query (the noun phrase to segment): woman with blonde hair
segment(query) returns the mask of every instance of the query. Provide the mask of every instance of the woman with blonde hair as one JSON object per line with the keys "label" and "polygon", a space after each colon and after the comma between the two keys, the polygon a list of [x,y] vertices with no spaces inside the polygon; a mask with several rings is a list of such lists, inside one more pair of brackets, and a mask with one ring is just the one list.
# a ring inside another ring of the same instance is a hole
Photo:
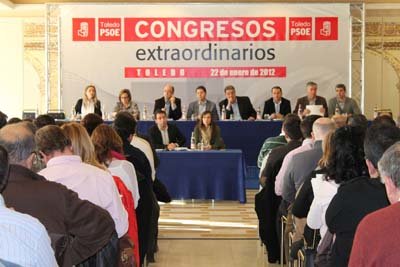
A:
{"label": "woman with blonde hair", "polygon": [[99,163],[96,156],[93,144],[85,128],[81,124],[72,122],[73,123],[68,123],[61,126],[63,132],[71,141],[72,149],[74,154],[80,156],[83,162],[92,165],[101,169],[106,170],[106,167]]}
{"label": "woman with blonde hair", "polygon": [[130,90],[126,89],[122,89],[119,94],[119,100],[116,104],[113,114],[114,118],[118,112],[124,111],[128,112],[132,114],[136,120],[140,120],[140,111],[138,106],[136,102],[132,101],[132,96]]}
{"label": "woman with blonde hair", "polygon": [[102,116],[101,105],[100,100],[97,99],[97,95],[95,86],[93,85],[87,85],[84,90],[83,97],[78,100],[75,106],[75,110],[76,114],[80,114],[82,118],[86,115],[90,113],[94,113],[100,115],[98,116]]}
{"label": "woman with blonde hair", "polygon": [[[72,150],[75,155],[79,155],[83,162],[110,172],[105,164],[110,161],[103,157],[101,164],[97,158],[97,157],[93,143],[86,130],[81,124],[75,123],[66,123],[61,128],[64,134],[71,140]],[[128,214],[129,225],[128,232],[129,237],[138,247],[137,228],[135,208],[138,203],[134,204],[134,199],[132,194],[138,194],[138,191],[131,191],[126,182],[132,180],[128,178],[122,179],[122,177],[111,172],[115,184],[122,198],[122,202]],[[139,264],[140,259],[138,248],[133,248],[136,263]],[[108,125],[100,125],[94,130],[93,134],[95,133],[97,128],[102,126],[110,128]],[[105,136],[105,139],[110,140],[110,136]],[[100,130],[95,134],[99,137]],[[95,140],[100,140],[96,136]],[[135,188],[131,184],[130,187]],[[136,190],[137,188],[137,181],[136,183]],[[107,133],[113,134],[111,133],[107,131]],[[118,145],[115,146],[117,149]],[[118,141],[115,143],[118,144]]]}

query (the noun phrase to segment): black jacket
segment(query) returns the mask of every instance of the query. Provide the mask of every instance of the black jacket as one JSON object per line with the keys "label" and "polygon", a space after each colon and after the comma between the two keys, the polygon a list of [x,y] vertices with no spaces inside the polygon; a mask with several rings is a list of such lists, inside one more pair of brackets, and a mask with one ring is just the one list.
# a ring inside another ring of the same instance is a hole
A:
{"label": "black jacket", "polygon": [[366,215],[389,205],[386,194],[385,187],[381,182],[379,178],[360,177],[350,180],[339,187],[337,193],[333,198],[328,207],[325,218],[329,230],[332,234],[336,234],[336,238],[332,248],[332,266],[347,266],[349,259],[354,237],[357,227],[360,222]]}
{"label": "black jacket", "polygon": [[[264,118],[264,115],[267,114],[271,114],[276,113],[275,109],[275,105],[273,101],[273,100],[272,96],[269,100],[265,101],[264,106],[263,115],[262,113],[262,118]],[[284,116],[290,113],[291,113],[291,105],[290,101],[284,98],[281,98],[280,111],[278,112]]]}
{"label": "black jacket", "polygon": [[16,211],[28,214],[38,219],[45,227],[50,237],[57,261],[60,266],[70,266],[78,264],[93,255],[108,243],[115,230],[114,222],[108,212],[86,200],[81,200],[75,192],[58,183],[48,181],[43,177],[22,166],[16,165],[11,165],[10,168],[8,185],[2,194],[4,198],[6,205],[15,209]]}
{"label": "black jacket", "polygon": [[262,191],[256,195],[256,209],[260,209],[257,213],[259,216],[260,226],[260,231],[261,239],[266,245],[268,253],[268,257],[271,262],[280,258],[280,248],[278,235],[276,229],[276,220],[281,199],[275,193],[275,183],[276,177],[281,167],[284,157],[292,150],[300,146],[302,141],[291,141],[286,145],[280,146],[271,150],[265,167],[261,176],[267,177],[266,184]]}
{"label": "black jacket", "polygon": [[127,140],[123,140],[123,148],[126,159],[134,165],[137,175],[138,180],[143,179],[150,181],[152,181],[151,174],[152,173],[150,164],[145,154],[139,149],[131,145]]}
{"label": "black jacket", "polygon": [[[168,118],[172,118],[174,120],[178,120],[182,117],[181,102],[180,98],[175,97],[176,110],[172,110],[172,106],[170,106],[168,114]],[[154,113],[158,110],[165,108],[165,101],[164,97],[162,97],[160,98],[155,100],[154,110],[153,113]]]}
{"label": "black jacket", "polygon": [[[256,112],[253,107],[249,98],[244,96],[237,96],[237,101],[241,118],[246,121],[249,117],[253,117],[255,119],[257,115]],[[220,112],[222,110],[222,106],[224,105],[226,109],[226,117],[228,120],[233,112],[232,110],[227,108],[228,103],[228,99],[225,99],[219,103]]]}
{"label": "black jacket", "polygon": [[[176,143],[180,146],[184,146],[186,141],[186,139],[176,126],[173,124],[168,123],[168,132],[169,142],[172,143]],[[167,146],[163,144],[163,142],[160,130],[159,130],[157,125],[153,125],[149,130],[149,136],[151,140],[152,143],[156,149],[165,149],[166,147]]]}
{"label": "black jacket", "polygon": [[[75,110],[76,114],[80,114],[82,113],[81,110],[83,102],[82,98],[78,100],[75,106]],[[100,116],[102,116],[101,105],[101,101],[100,103],[99,99],[95,105],[95,108],[94,113]]]}

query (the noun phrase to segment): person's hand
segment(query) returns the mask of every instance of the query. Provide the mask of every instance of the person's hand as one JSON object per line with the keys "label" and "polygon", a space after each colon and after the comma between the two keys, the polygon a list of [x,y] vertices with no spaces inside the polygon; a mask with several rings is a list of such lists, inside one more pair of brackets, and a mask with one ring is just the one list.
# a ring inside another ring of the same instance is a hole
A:
{"label": "person's hand", "polygon": [[310,114],[312,112],[308,109],[305,109],[303,112],[303,116],[306,116]]}
{"label": "person's hand", "polygon": [[211,145],[206,145],[208,146],[204,146],[203,149],[206,150],[211,150],[212,149]]}
{"label": "person's hand", "polygon": [[325,108],[323,107],[320,108],[320,113],[324,115],[325,113]]}
{"label": "person's hand", "polygon": [[161,111],[165,111],[164,112],[166,111],[164,106],[162,109],[161,107]]}
{"label": "person's hand", "polygon": [[171,104],[174,104],[176,99],[175,98],[173,95],[169,100],[170,100]]}
{"label": "person's hand", "polygon": [[282,114],[278,113],[275,114],[275,115],[277,119],[282,119],[284,116]]}
{"label": "person's hand", "polygon": [[255,121],[255,118],[251,116],[247,119],[250,121]]}
{"label": "person's hand", "polygon": [[271,114],[269,118],[272,119],[276,119],[277,118],[277,114],[276,113],[272,113],[274,114]]}
{"label": "person's hand", "polygon": [[177,146],[175,143],[171,143],[167,145],[167,149],[170,150],[174,150]]}

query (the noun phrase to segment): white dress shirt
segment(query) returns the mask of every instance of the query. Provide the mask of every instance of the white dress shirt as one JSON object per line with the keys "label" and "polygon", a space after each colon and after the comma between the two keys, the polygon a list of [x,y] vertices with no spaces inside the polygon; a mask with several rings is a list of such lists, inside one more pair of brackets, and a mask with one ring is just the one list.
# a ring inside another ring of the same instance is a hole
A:
{"label": "white dress shirt", "polygon": [[108,169],[111,173],[113,176],[117,176],[123,181],[125,185],[132,194],[132,195],[134,199],[134,206],[136,210],[138,203],[138,202],[140,198],[138,187],[137,177],[135,169],[132,163],[126,160],[121,160],[113,159],[110,164],[109,163]]}
{"label": "white dress shirt", "polygon": [[169,138],[168,131],[168,127],[167,127],[163,130],[159,128],[161,134],[162,140],[164,145],[168,145],[170,143]]}
{"label": "white dress shirt", "polygon": [[17,212],[6,207],[2,196],[0,194],[0,258],[6,261],[26,267],[51,267],[58,266],[54,254],[48,234],[44,226],[35,218],[29,215]]}
{"label": "white dress shirt", "polygon": [[74,155],[66,155],[52,158],[47,162],[47,167],[39,172],[40,175],[44,176],[47,180],[57,182],[64,185],[69,189],[75,191],[82,200],[87,200],[100,207],[108,211],[115,223],[117,233],[120,238],[128,231],[128,215],[122,203],[118,190],[110,173],[88,164],[82,162],[81,157]]}

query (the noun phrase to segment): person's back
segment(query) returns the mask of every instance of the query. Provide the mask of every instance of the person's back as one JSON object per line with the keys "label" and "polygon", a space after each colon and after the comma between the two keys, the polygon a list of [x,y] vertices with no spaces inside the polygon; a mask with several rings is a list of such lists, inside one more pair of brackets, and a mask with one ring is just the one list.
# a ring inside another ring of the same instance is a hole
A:
{"label": "person's back", "polygon": [[400,224],[400,203],[396,203],[367,215],[360,223],[357,228],[349,264],[350,267],[356,267],[361,266],[365,267],[374,266],[397,266],[399,263],[399,258],[398,254],[399,250],[398,246],[396,245],[400,239],[400,228],[398,227]]}
{"label": "person's back", "polygon": [[113,176],[117,176],[118,177],[124,182],[125,186],[129,189],[132,194],[134,201],[134,205],[136,209],[137,206],[140,198],[136,173],[135,169],[133,165],[133,164],[126,160],[122,160],[114,159],[109,163],[108,169]]}
{"label": "person's back", "polygon": [[332,260],[333,266],[347,266],[356,229],[359,223],[367,214],[385,207],[389,205],[383,184],[378,179],[374,179],[367,177],[360,177],[350,181],[339,188],[337,193],[332,200],[326,212],[326,223],[331,233],[335,234],[335,241],[332,248]]}
{"label": "person's back", "polygon": [[51,247],[51,242],[46,230],[42,224],[37,219],[25,214],[17,212],[4,206],[3,199],[0,194],[0,228],[2,229],[0,232],[0,244],[7,244],[0,246],[0,258],[22,266],[28,266],[39,267],[46,266],[51,267],[58,266],[55,258],[53,249]]}
{"label": "person's back", "polygon": [[[110,238],[115,226],[109,214],[104,210],[87,201],[80,200],[75,192],[69,190],[63,185],[45,180],[45,178],[32,172],[24,167],[17,165],[10,165],[9,183],[3,193],[7,206],[11,207],[20,212],[25,213],[37,218],[46,228],[52,241],[53,248],[56,253],[58,263],[62,266],[69,266],[79,263],[97,251],[92,250],[96,247],[100,248],[105,245]],[[82,247],[83,243],[89,241],[88,236],[95,235],[98,240],[90,240],[93,247]],[[75,242],[70,242],[71,234],[75,236]]]}
{"label": "person's back", "polygon": [[69,189],[77,192],[80,198],[91,202],[103,208],[108,211],[115,221],[117,233],[119,237],[123,236],[127,230],[127,214],[120,201],[119,194],[115,184],[110,174],[96,167],[82,162],[79,156],[72,155],[70,156],[60,156],[50,159],[47,163],[47,167],[38,173],[43,176],[48,180],[56,182],[64,185]]}
{"label": "person's back", "polygon": [[47,181],[41,176],[30,170],[34,157],[32,153],[36,148],[33,132],[28,123],[18,123],[6,126],[0,130],[0,144],[5,147],[10,155],[10,164],[7,186],[2,193],[7,206],[13,208],[17,211],[28,214],[38,219],[46,228],[51,239],[58,264],[62,266],[69,266],[78,264],[94,254],[108,243],[115,230],[115,226],[110,216],[106,211],[87,201],[79,199],[77,194],[60,184]]}

